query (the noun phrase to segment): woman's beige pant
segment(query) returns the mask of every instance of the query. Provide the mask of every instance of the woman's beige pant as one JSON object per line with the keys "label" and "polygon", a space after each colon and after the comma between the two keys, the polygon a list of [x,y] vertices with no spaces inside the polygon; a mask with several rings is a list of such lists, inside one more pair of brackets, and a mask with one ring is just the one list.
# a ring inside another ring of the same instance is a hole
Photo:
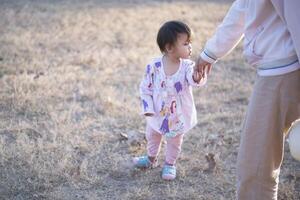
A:
{"label": "woman's beige pant", "polygon": [[284,130],[290,126],[293,121],[300,117],[300,70],[283,75],[267,77],[257,76],[253,92],[249,104],[244,123],[243,128],[238,156],[237,169],[237,199],[242,200],[269,200],[277,199],[278,184],[279,178],[280,168],[283,159],[284,145]]}

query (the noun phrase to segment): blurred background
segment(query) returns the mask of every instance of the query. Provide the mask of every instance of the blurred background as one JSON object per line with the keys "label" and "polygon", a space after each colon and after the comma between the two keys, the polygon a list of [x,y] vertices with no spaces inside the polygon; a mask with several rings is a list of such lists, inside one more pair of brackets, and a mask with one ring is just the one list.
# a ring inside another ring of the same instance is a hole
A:
{"label": "blurred background", "polygon": [[[195,60],[207,40],[221,22],[232,2],[231,0],[163,1],[156,0],[39,0],[0,0],[0,199],[61,199],[65,200],[84,199],[181,199],[226,200],[235,198],[235,167],[242,123],[256,74],[254,69],[244,63],[241,45],[214,66],[206,87],[193,89],[198,115],[198,125],[186,135],[182,153],[177,164],[178,176],[174,182],[163,181],[160,177],[161,168],[146,171],[134,169],[130,162],[131,157],[145,153],[145,119],[140,115],[138,87],[146,65],[152,58],[161,55],[156,43],[156,35],[160,26],[167,20],[183,20],[193,29],[193,59]],[[292,159],[286,144],[285,158],[280,177],[279,200],[300,199],[300,165]],[[163,162],[163,150],[159,158]]]}

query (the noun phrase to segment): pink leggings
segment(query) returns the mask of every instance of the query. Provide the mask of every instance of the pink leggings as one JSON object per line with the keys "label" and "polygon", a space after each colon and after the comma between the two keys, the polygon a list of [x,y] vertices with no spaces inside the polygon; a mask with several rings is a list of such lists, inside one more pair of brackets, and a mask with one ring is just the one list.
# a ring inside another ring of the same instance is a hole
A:
{"label": "pink leggings", "polygon": [[[165,157],[165,162],[169,164],[174,165],[175,164],[180,152],[181,152],[181,147],[183,139],[183,134],[181,134],[174,137],[166,137],[167,144],[166,146]],[[159,153],[161,144],[162,136],[162,135],[154,130],[148,125],[147,124],[146,130],[147,148],[147,152],[149,157],[157,157]]]}

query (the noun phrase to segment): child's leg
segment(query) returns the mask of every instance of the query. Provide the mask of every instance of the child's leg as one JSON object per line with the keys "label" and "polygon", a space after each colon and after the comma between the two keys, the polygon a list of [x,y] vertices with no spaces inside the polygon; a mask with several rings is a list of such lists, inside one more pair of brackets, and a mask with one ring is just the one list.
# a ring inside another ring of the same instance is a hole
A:
{"label": "child's leg", "polygon": [[181,152],[181,148],[184,134],[180,134],[175,137],[166,138],[167,142],[166,153],[166,161],[165,159],[166,164],[171,165],[175,165],[175,164],[180,152]]}
{"label": "child's leg", "polygon": [[162,135],[154,130],[148,125],[147,124],[146,130],[147,148],[147,153],[150,160],[151,161],[153,162],[157,156],[159,152],[161,144]]}

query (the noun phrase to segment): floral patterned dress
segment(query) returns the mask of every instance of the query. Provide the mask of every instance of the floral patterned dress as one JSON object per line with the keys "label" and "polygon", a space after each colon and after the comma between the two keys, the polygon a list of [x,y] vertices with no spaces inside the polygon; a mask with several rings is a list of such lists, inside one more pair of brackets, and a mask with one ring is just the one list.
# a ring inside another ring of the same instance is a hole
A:
{"label": "floral patterned dress", "polygon": [[155,114],[151,117],[147,117],[147,123],[156,131],[169,137],[174,137],[180,134],[184,134],[196,125],[197,121],[196,111],[192,91],[192,86],[202,86],[206,83],[206,79],[202,79],[200,83],[195,83],[192,77],[193,73],[193,68],[195,64],[193,61],[186,59],[181,59],[179,68],[175,74],[168,76],[165,74],[162,60],[162,57],[153,59],[147,66],[144,77],[140,84],[140,92],[142,108],[142,114],[149,113]]}

